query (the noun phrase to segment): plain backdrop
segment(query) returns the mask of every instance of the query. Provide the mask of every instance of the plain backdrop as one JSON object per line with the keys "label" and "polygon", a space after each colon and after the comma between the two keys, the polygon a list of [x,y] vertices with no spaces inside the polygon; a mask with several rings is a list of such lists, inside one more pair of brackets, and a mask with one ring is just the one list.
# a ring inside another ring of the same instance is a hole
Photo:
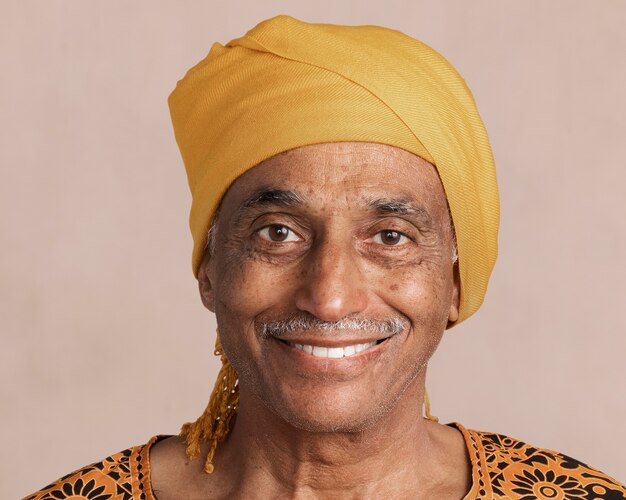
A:
{"label": "plain backdrop", "polygon": [[312,22],[383,25],[400,30],[433,46],[454,64],[472,88],[492,142],[498,170],[502,207],[500,254],[483,308],[465,323],[447,333],[428,370],[428,385],[434,412],[443,422],[458,421],[467,427],[503,433],[570,455],[626,482],[626,335],[623,318],[626,307],[625,139],[626,133],[626,2],[561,0],[293,1],[3,0],[0,9],[0,255],[0,417],[1,421],[0,498],[14,498],[32,492],[64,474],[160,433],[172,434],[204,409],[218,367],[212,351],[216,323],[200,302],[190,260],[192,244],[187,224],[190,197],[183,166],[173,137],[166,101],[177,80],[207,53],[213,41],[228,42],[266,18],[282,13]]}

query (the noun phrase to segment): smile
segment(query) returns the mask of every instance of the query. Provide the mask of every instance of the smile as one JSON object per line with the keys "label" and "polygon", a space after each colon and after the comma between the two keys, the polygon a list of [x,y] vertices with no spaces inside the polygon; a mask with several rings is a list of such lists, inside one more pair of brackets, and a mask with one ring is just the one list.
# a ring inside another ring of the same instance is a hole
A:
{"label": "smile", "polygon": [[329,347],[317,346],[305,344],[301,344],[285,342],[290,346],[300,350],[315,357],[322,358],[336,359],[353,356],[378,344],[379,342],[375,341],[373,342],[350,345],[341,347]]}

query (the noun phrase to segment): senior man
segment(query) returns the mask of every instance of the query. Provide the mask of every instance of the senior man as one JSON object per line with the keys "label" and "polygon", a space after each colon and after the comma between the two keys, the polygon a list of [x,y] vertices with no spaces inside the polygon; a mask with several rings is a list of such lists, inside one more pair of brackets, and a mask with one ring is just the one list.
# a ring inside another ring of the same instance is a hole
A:
{"label": "senior man", "polygon": [[425,385],[426,366],[446,330],[470,316],[480,306],[497,253],[498,199],[494,165],[487,136],[466,84],[444,58],[425,45],[399,32],[377,27],[353,27],[309,24],[281,15],[264,22],[226,46],[214,45],[206,59],[190,70],[171,95],[170,105],[176,136],[186,166],[193,198],[190,221],[194,241],[193,266],[204,305],[216,314],[219,331],[215,350],[223,365],[206,410],[195,422],[184,425],[180,436],[160,436],[69,475],[28,498],[223,498],[408,498],[412,499],[535,498],[626,498],[626,489],[611,478],[562,454],[534,447],[505,436],[469,430],[457,423],[441,425],[429,413]]}

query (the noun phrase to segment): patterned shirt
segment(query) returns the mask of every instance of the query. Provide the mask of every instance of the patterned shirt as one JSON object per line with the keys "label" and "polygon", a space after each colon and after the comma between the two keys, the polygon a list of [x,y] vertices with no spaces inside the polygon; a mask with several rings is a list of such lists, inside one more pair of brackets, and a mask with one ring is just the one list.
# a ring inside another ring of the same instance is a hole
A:
{"label": "patterned shirt", "polygon": [[[472,473],[472,487],[463,500],[488,499],[550,500],[561,499],[587,499],[626,500],[626,487],[602,473],[560,453],[534,447],[518,440],[498,434],[469,430],[457,423],[451,423],[463,434],[471,463]],[[147,444],[130,448],[65,476],[41,490],[25,498],[25,500],[52,500],[73,499],[106,500],[155,499],[151,486],[150,475],[149,450],[154,443],[170,436],[154,436]]]}

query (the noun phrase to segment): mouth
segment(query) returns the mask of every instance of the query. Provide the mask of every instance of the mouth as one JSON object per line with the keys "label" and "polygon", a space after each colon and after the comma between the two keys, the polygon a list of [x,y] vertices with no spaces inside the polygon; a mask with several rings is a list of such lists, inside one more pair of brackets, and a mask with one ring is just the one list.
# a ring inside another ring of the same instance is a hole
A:
{"label": "mouth", "polygon": [[317,358],[338,359],[354,356],[373,347],[383,343],[388,340],[389,337],[365,343],[358,343],[336,347],[323,346],[308,344],[303,344],[286,341],[287,340],[277,339],[281,342],[291,347],[302,351],[305,353]]}

